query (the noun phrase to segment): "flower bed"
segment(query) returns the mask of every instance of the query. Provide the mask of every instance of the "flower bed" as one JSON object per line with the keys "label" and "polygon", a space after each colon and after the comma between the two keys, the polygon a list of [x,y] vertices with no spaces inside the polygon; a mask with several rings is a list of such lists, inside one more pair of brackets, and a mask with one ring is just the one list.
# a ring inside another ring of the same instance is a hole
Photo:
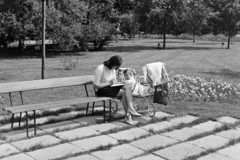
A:
{"label": "flower bed", "polygon": [[225,82],[221,80],[215,79],[208,81],[206,79],[199,77],[192,77],[194,76],[189,77],[184,75],[176,75],[171,77],[169,85],[170,93],[170,95],[173,100],[178,100],[199,101],[210,101],[227,102],[234,103],[239,102],[240,94],[240,84],[236,84]]}

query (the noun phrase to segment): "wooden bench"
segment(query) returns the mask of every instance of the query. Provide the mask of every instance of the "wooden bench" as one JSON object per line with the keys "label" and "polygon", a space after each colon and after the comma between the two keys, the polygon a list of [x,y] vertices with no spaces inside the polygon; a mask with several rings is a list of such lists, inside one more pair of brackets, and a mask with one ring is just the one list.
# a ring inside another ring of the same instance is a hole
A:
{"label": "wooden bench", "polygon": [[[38,110],[42,110],[59,107],[66,105],[80,104],[87,103],[86,111],[86,115],[88,113],[89,103],[93,102],[95,105],[95,102],[103,102],[104,118],[104,123],[106,120],[106,101],[109,101],[109,115],[108,117],[110,121],[111,119],[111,108],[112,98],[107,97],[103,97],[89,96],[88,87],[86,86],[91,85],[92,87],[93,81],[93,75],[88,75],[86,76],[82,76],[70,77],[50,79],[38,80],[26,81],[16,82],[4,83],[0,83],[0,94],[9,94],[9,96],[11,107],[10,106],[2,108],[5,111],[11,114],[12,114],[12,127],[13,129],[14,114],[19,113],[20,113],[20,118],[19,125],[20,127],[21,117],[21,113],[24,112],[26,113],[26,128],[27,138],[28,136],[28,112],[32,111],[33,112],[34,122],[34,133],[36,136],[36,116],[35,111]],[[42,103],[32,104],[24,104],[23,102],[22,91],[27,91],[49,89],[64,87],[77,86],[81,86],[83,85],[86,93],[85,97],[83,97],[72,99],[58,101]],[[13,92],[19,92],[20,94],[22,105],[13,106],[12,97],[11,93],[15,93]]]}

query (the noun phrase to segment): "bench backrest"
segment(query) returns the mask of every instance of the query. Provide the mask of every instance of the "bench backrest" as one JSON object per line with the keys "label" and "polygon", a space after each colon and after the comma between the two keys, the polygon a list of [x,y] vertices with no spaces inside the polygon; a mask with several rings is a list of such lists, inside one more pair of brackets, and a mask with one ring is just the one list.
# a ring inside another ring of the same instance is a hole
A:
{"label": "bench backrest", "polygon": [[0,93],[7,93],[23,91],[37,90],[39,89],[56,88],[61,87],[74,86],[88,84],[93,84],[93,80],[94,76],[92,75],[88,75],[84,76],[69,77],[59,78],[50,79],[38,80],[26,81],[14,82],[4,83],[0,83]]}

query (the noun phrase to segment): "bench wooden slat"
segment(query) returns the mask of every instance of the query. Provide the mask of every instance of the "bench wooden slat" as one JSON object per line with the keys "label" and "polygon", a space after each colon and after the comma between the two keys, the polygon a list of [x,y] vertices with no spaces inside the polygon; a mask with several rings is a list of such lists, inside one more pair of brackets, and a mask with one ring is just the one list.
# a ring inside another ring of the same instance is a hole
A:
{"label": "bench wooden slat", "polygon": [[67,77],[61,78],[50,79],[38,80],[26,81],[16,82],[4,83],[0,83],[0,93],[6,93],[22,91],[26,91],[44,89],[55,88],[62,87],[73,86],[85,84],[92,84],[93,76],[94,75],[88,75],[86,76]]}
{"label": "bench wooden slat", "polygon": [[38,110],[51,109],[49,108],[59,107],[61,105],[68,105],[84,103],[94,102],[101,101],[111,100],[111,98],[107,97],[85,97],[87,98],[82,98],[69,100],[53,102],[38,104],[27,105],[11,107],[4,108],[2,109],[9,113],[16,113],[28,111]]}
{"label": "bench wooden slat", "polygon": [[[79,101],[79,99],[86,99],[91,97],[81,97],[83,98],[69,99],[69,100],[55,101],[42,103],[30,104],[22,105],[7,107],[5,107],[6,109],[10,109],[14,107],[15,108],[21,109],[22,108],[36,107],[48,105],[48,106],[53,105],[59,105],[57,104],[61,105],[63,102],[67,102],[69,101],[69,102],[73,101],[73,103],[75,99],[75,101]],[[4,109],[3,107],[3,111]]]}

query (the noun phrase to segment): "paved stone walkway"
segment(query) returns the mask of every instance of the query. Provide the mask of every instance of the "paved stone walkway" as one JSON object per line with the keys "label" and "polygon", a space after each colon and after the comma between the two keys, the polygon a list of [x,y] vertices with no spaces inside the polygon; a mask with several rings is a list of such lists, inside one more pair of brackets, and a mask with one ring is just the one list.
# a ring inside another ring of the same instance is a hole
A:
{"label": "paved stone walkway", "polygon": [[[102,116],[88,117],[65,121],[48,125],[44,125],[44,121],[50,117],[41,118],[41,126],[37,126],[37,136],[33,136],[33,130],[30,128],[30,138],[26,138],[25,130],[14,131],[7,133],[0,133],[0,159],[5,160],[48,160],[52,159],[65,160],[123,160],[127,159],[136,160],[196,160],[240,160],[240,131],[239,120],[232,117],[220,117],[215,120],[203,120],[199,117],[188,115],[178,117],[162,112],[158,112],[155,116],[159,119],[152,121],[148,116],[138,117],[133,117],[134,121],[136,125],[130,126],[125,124],[123,120],[115,121],[108,123],[98,123],[102,120]],[[0,126],[0,129],[8,128],[10,124]],[[78,114],[75,112],[67,114],[68,116]],[[140,125],[137,124],[141,121]],[[61,116],[66,117],[66,115]]]}

